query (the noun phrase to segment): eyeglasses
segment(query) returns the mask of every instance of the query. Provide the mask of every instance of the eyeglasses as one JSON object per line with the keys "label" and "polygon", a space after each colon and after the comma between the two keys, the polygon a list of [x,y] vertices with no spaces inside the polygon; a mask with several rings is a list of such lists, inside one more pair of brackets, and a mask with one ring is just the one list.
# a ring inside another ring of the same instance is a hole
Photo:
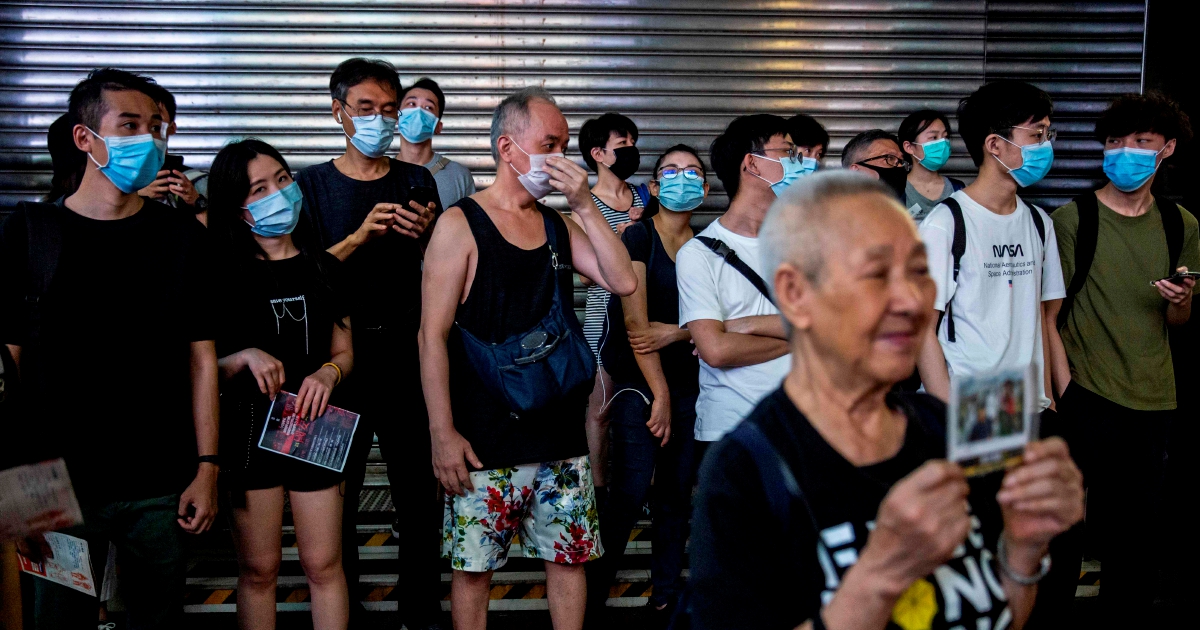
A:
{"label": "eyeglasses", "polygon": [[689,168],[680,169],[672,167],[665,167],[660,170],[659,176],[663,179],[671,180],[682,174],[687,179],[693,180],[704,179],[704,173],[698,169],[689,167]]}
{"label": "eyeglasses", "polygon": [[885,165],[890,168],[898,168],[902,167],[906,170],[910,169],[911,165],[901,157],[891,154],[882,154],[856,162],[857,165],[864,166],[868,165],[867,163],[877,160],[882,160]]}
{"label": "eyeglasses", "polygon": [[381,111],[377,111],[374,109],[367,111],[362,111],[355,113],[354,109],[345,101],[341,101],[344,108],[350,113],[352,117],[369,116],[379,114],[389,118],[395,118],[397,114],[397,107],[393,104],[384,107]]}
{"label": "eyeglasses", "polygon": [[1055,127],[1040,127],[1032,128],[1015,125],[1009,128],[1012,129],[1021,129],[1031,131],[1036,134],[1038,143],[1051,142],[1056,139],[1058,131]]}
{"label": "eyeglasses", "polygon": [[789,147],[779,148],[764,148],[761,150],[756,152],[752,152],[752,154],[764,157],[769,157],[763,154],[772,151],[785,153],[784,154],[789,158],[796,160],[799,154],[798,150],[794,145]]}

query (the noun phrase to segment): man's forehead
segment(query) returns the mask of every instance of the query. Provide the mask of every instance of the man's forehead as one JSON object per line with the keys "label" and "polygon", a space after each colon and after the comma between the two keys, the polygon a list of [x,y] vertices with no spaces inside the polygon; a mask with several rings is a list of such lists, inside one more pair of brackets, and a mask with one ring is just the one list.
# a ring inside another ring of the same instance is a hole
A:
{"label": "man's forehead", "polygon": [[106,115],[113,115],[122,116],[128,114],[133,114],[141,117],[163,119],[165,110],[149,96],[137,90],[128,89],[124,90],[105,90],[103,93],[107,109]]}
{"label": "man's forehead", "polygon": [[872,157],[885,154],[902,155],[898,146],[892,140],[884,138],[880,138],[873,141],[868,148],[868,157]]}
{"label": "man's forehead", "polygon": [[372,79],[368,79],[357,84],[351,87],[347,90],[347,100],[351,101],[370,100],[380,102],[396,99],[391,87]]}
{"label": "man's forehead", "polygon": [[422,88],[411,88],[404,96],[405,101],[412,99],[419,100],[426,100],[436,104],[437,100],[436,96],[432,91]]}
{"label": "man's forehead", "polygon": [[846,196],[835,199],[829,213],[829,226],[839,242],[833,246],[847,250],[858,249],[871,255],[878,255],[880,247],[887,247],[888,256],[897,247],[901,247],[906,255],[911,250],[913,245],[921,242],[915,230],[907,219],[902,208],[881,193],[866,193]]}
{"label": "man's forehead", "polygon": [[566,139],[569,135],[569,128],[564,115],[555,105],[541,100],[535,100],[529,103],[529,120],[528,131],[539,139],[548,136],[552,136],[559,139]]}

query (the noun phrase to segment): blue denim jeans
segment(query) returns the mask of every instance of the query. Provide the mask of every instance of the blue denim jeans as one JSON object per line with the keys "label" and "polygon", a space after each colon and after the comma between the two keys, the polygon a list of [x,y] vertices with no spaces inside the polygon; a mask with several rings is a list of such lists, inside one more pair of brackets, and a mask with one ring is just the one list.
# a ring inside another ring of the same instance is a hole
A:
{"label": "blue denim jeans", "polygon": [[[133,501],[122,501],[82,507],[84,524],[62,532],[88,541],[97,592],[100,590],[110,541],[116,546],[121,569],[121,594],[127,609],[127,627],[132,630],[153,629],[177,629],[182,623],[182,610],[185,586],[186,564],[183,541],[185,534],[176,521],[180,495]],[[96,627],[99,603],[97,598],[42,579],[34,579],[33,626],[35,630],[88,629]]]}
{"label": "blue denim jeans", "polygon": [[[654,534],[651,574],[653,593],[650,604],[657,606],[676,602],[684,586],[682,572],[688,535],[692,493],[698,461],[695,457],[694,431],[696,394],[671,399],[671,436],[666,446],[660,446],[661,438],[654,437],[646,425],[651,409],[640,396],[631,391],[619,394],[610,405],[610,451],[611,463],[607,505],[601,513],[601,534],[606,553],[595,565],[595,575],[588,575],[592,606],[603,606],[631,532],[649,495]],[[618,384],[613,391],[621,391],[626,387]]]}

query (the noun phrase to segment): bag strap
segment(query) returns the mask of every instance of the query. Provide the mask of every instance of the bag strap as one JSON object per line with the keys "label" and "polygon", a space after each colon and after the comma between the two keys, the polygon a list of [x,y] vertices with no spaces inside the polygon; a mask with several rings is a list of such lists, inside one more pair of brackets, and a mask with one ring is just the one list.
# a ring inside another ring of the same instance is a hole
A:
{"label": "bag strap", "polygon": [[[954,227],[951,251],[953,265],[952,277],[956,288],[961,265],[961,260],[966,250],[966,237],[965,224],[961,206],[957,200],[952,197],[947,197],[942,203],[946,205],[951,212]],[[956,337],[952,312],[953,293],[947,299],[944,310],[939,317],[938,328],[940,328],[943,318],[947,323],[947,338],[949,342],[956,342]]]}
{"label": "bag strap", "polygon": [[571,316],[567,319],[575,320],[572,301],[563,299],[563,295],[572,295],[571,287],[573,267],[570,255],[570,240],[569,229],[559,230],[552,215],[557,215],[557,211],[538,203],[537,207],[542,214],[547,238],[547,242],[551,255],[550,263],[554,278],[554,299],[566,314]]}
{"label": "bag strap", "polygon": [[1042,251],[1044,261],[1046,245],[1046,230],[1041,210],[1038,206],[1031,204],[1027,204],[1029,208],[1033,222],[1038,233],[1040,242],[1043,246]]}
{"label": "bag strap", "polygon": [[774,303],[767,284],[752,268],[737,256],[736,252],[721,240],[703,236],[694,237],[704,244],[744,277],[769,301]]}
{"label": "bag strap", "polygon": [[742,422],[729,435],[732,440],[740,445],[750,453],[756,465],[767,499],[771,514],[779,521],[782,531],[788,531],[791,521],[793,501],[798,501],[803,505],[815,533],[819,534],[821,529],[804,492],[790,467],[760,427],[755,422]]}
{"label": "bag strap", "polygon": [[439,157],[428,170],[431,175],[435,175],[449,165],[451,161],[450,159],[444,156],[439,156]]}
{"label": "bag strap", "polygon": [[1090,191],[1074,198],[1078,213],[1078,222],[1074,250],[1074,270],[1057,318],[1057,325],[1060,329],[1064,327],[1076,296],[1084,287],[1093,262],[1098,240],[1099,208],[1095,191]]}
{"label": "bag strap", "polygon": [[28,321],[28,339],[30,346],[36,346],[40,338],[42,319],[42,302],[54,278],[62,249],[62,228],[60,222],[58,205],[53,203],[31,202],[22,202],[19,209],[24,215],[28,240],[27,265],[27,289],[25,297]]}
{"label": "bag strap", "polygon": [[1155,197],[1161,217],[1168,247],[1170,266],[1168,274],[1173,274],[1177,268],[1183,245],[1183,223],[1182,214],[1177,204],[1170,199]]}

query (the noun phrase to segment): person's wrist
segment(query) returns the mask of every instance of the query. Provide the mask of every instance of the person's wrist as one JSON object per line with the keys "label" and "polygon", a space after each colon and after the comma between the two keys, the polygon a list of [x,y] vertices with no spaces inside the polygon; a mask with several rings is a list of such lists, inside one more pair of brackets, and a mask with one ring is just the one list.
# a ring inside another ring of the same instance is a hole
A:
{"label": "person's wrist", "polygon": [[1006,531],[1004,535],[1005,556],[1004,560],[1012,570],[1023,575],[1033,575],[1038,573],[1043,559],[1048,554],[1048,543],[1023,541],[1014,540]]}

